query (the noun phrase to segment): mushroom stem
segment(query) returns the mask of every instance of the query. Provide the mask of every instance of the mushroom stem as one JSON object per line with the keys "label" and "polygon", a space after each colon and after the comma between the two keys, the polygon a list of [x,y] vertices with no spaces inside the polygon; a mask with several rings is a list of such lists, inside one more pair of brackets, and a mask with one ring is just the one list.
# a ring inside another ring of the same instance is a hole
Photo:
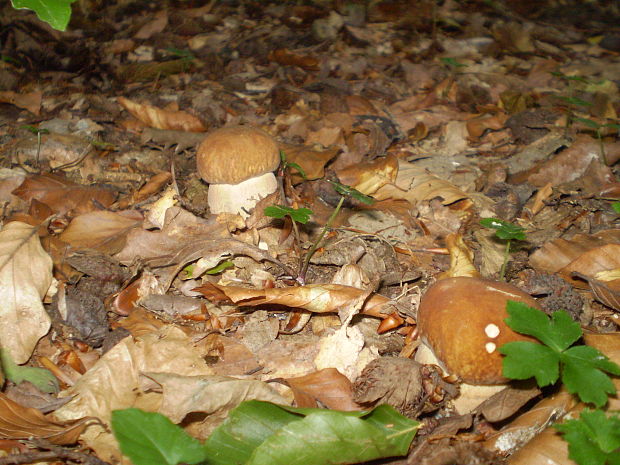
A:
{"label": "mushroom stem", "polygon": [[218,214],[224,212],[239,212],[242,217],[247,218],[249,215],[249,211],[253,209],[260,199],[276,191],[278,186],[276,178],[272,172],[268,172],[257,177],[248,179],[238,184],[210,184],[208,192],[208,203],[212,214]]}

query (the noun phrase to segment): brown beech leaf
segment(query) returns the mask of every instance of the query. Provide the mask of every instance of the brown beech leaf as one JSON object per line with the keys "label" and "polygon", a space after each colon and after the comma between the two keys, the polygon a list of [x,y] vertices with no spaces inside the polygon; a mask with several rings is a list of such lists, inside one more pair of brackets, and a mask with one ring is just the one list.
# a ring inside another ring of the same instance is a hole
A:
{"label": "brown beech leaf", "polygon": [[88,248],[97,250],[104,253],[111,254],[117,253],[124,247],[128,233],[133,229],[139,227],[142,223],[142,215],[135,211],[126,211],[122,213],[118,213],[107,211],[100,211],[83,214],[73,219],[69,225],[60,236],[61,239],[76,248]]}
{"label": "brown beech leaf", "polygon": [[38,91],[22,94],[11,91],[2,91],[0,94],[0,102],[12,104],[20,108],[25,109],[37,116],[40,114],[40,110],[42,98],[42,92]]}
{"label": "brown beech leaf", "polygon": [[[545,244],[531,255],[530,260],[531,266],[538,270],[553,273],[557,272],[566,267],[585,253],[591,250],[610,244],[620,244],[620,229],[614,229],[612,230],[605,230],[591,235],[577,234],[571,240],[561,239],[557,239]],[[581,272],[579,269],[574,271]]]}
{"label": "brown beech leaf", "polygon": [[90,212],[94,210],[99,210],[103,207],[108,207],[114,202],[115,194],[109,190],[90,186],[80,185],[57,176],[47,175],[36,175],[27,177],[21,185],[13,191],[13,194],[28,202],[35,199],[49,206],[54,213],[64,214],[68,212],[76,215]]}
{"label": "brown beech leaf", "polygon": [[308,71],[315,71],[319,69],[319,61],[315,58],[310,56],[297,54],[286,49],[277,49],[269,53],[268,58],[272,61],[285,66],[297,66]]}
{"label": "brown beech leaf", "polygon": [[150,105],[138,103],[124,97],[118,97],[118,102],[136,118],[147,126],[161,129],[180,130],[190,132],[205,132],[207,129],[200,119],[188,113],[181,111],[176,111],[164,110]]}
{"label": "brown beech leaf", "polygon": [[[194,290],[201,293],[208,299],[215,302],[226,301],[231,301],[241,306],[257,306],[267,304],[274,304],[303,309],[315,313],[325,313],[332,312],[336,313],[344,307],[358,298],[367,291],[353,287],[334,284],[318,284],[286,288],[258,289],[245,288],[236,286],[225,286],[210,283],[206,283]],[[378,294],[373,294],[365,302],[360,313],[384,319],[395,310],[392,308],[392,301],[388,298]]]}
{"label": "brown beech leaf", "polygon": [[87,425],[88,418],[62,423],[53,421],[36,409],[25,407],[8,398],[4,393],[0,393],[0,436],[9,439],[27,439],[32,438],[45,439],[55,444],[62,445],[75,444]]}
{"label": "brown beech leaf", "polygon": [[[298,164],[304,171],[307,180],[321,179],[324,175],[324,168],[326,164],[337,155],[340,149],[336,148],[331,148],[320,151],[306,146],[302,146],[285,144],[281,144],[280,148],[285,153],[286,159],[289,162]],[[294,184],[301,183],[304,179],[293,167],[292,172],[292,180]]]}
{"label": "brown beech leaf", "polygon": [[393,183],[396,179],[398,172],[398,161],[394,155],[387,155],[389,156],[379,158],[367,163],[356,164],[336,171],[339,179],[342,183],[350,186],[367,195],[371,195],[384,185]]}
{"label": "brown beech leaf", "polygon": [[334,368],[326,368],[300,377],[283,379],[282,381],[291,388],[295,397],[295,402],[298,407],[319,407],[318,402],[331,409],[349,411],[360,410],[361,408],[358,404],[353,401],[352,383],[349,379]]}
{"label": "brown beech leaf", "polygon": [[598,301],[617,311],[620,311],[620,278],[606,279],[613,275],[618,276],[619,269],[607,271],[602,271],[595,274],[595,277],[590,277],[580,273],[574,272],[573,275],[581,278],[589,284],[591,290]]}

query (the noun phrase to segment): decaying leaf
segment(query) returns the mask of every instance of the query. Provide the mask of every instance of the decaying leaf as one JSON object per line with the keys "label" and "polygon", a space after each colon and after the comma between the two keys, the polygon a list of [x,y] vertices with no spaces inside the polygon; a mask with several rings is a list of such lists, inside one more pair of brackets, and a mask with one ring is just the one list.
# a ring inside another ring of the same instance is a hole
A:
{"label": "decaying leaf", "polygon": [[38,228],[17,221],[6,224],[0,232],[0,302],[0,338],[3,348],[8,349],[14,361],[19,364],[25,363],[30,357],[38,340],[48,332],[51,322],[41,302],[52,282],[52,259],[42,248],[37,234]]}
{"label": "decaying leaf", "polygon": [[124,97],[118,97],[118,102],[136,118],[146,125],[152,127],[159,129],[181,130],[191,132],[203,132],[207,130],[201,120],[191,114],[181,111],[173,111],[165,110],[146,104],[140,104]]}
{"label": "decaying leaf", "polygon": [[118,213],[107,211],[98,211],[81,215],[73,219],[69,225],[63,232],[60,237],[64,241],[76,248],[88,248],[97,250],[104,253],[113,254],[117,253],[124,247],[127,235],[131,230],[140,226],[142,222],[142,215],[135,211],[126,211],[122,213]]}
{"label": "decaying leaf", "polygon": [[[225,286],[210,283],[206,283],[194,290],[202,293],[207,298],[215,302],[230,301],[242,306],[257,306],[267,304],[273,304],[302,309],[317,313],[337,312],[367,291],[353,287],[333,284],[319,284],[288,288],[254,289],[235,286]],[[361,309],[360,313],[385,319],[394,310],[392,301],[388,298],[378,294],[372,294],[365,302]]]}
{"label": "decaying leaf", "polygon": [[25,407],[8,398],[4,393],[0,393],[0,436],[9,439],[28,439],[33,438],[44,439],[54,444],[63,445],[67,445],[76,443],[80,435],[84,430],[91,419],[87,418],[62,423],[53,421],[44,415],[37,409]]}
{"label": "decaying leaf", "polygon": [[108,207],[114,202],[115,194],[111,190],[92,186],[80,185],[63,178],[52,175],[34,175],[26,178],[22,184],[14,190],[13,194],[28,202],[35,199],[47,205],[55,213],[63,214],[70,212],[75,215],[98,210],[102,207]]}
{"label": "decaying leaf", "polygon": [[318,401],[327,408],[346,411],[362,409],[359,405],[353,401],[353,395],[351,381],[334,368],[326,368],[300,377],[284,379],[283,382],[291,388],[295,397],[296,406],[301,407],[319,407]]}

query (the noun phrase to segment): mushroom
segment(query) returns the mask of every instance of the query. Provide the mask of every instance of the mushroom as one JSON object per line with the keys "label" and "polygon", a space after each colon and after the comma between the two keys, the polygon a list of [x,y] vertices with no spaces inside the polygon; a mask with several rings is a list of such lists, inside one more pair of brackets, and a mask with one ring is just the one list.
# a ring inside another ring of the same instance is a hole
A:
{"label": "mushroom", "polygon": [[246,218],[259,200],[276,191],[278,184],[273,172],[278,167],[280,160],[278,145],[272,136],[259,129],[247,126],[236,126],[217,129],[209,133],[197,148],[197,170],[202,179],[209,183],[208,204],[212,213],[237,213]]}
{"label": "mushroom", "polygon": [[457,376],[464,382],[461,386],[461,394],[454,402],[456,410],[463,414],[472,410],[483,400],[502,389],[508,381],[502,374],[502,357],[497,348],[506,343],[516,341],[532,341],[532,339],[511,330],[503,320],[508,317],[505,304],[510,300],[521,302],[538,309],[538,304],[530,295],[510,284],[472,277],[456,277],[441,280],[432,285],[422,297],[417,314],[417,323],[420,336],[423,343],[415,358],[420,362],[438,364],[449,373]]}

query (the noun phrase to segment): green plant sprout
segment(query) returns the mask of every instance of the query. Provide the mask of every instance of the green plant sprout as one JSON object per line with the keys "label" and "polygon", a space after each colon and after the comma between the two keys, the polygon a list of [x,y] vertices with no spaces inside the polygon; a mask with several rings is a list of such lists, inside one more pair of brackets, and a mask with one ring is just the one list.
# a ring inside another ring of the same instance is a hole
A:
{"label": "green plant sprout", "polygon": [[601,407],[607,403],[608,396],[617,393],[614,385],[607,373],[620,376],[620,367],[595,348],[587,345],[574,345],[583,335],[580,325],[571,319],[570,315],[564,310],[555,311],[550,318],[542,311],[528,306],[522,302],[509,301],[506,307],[509,317],[504,321],[515,331],[538,339],[542,344],[524,341],[506,343],[498,350],[505,356],[503,360],[503,375],[511,379],[528,379],[534,377],[540,387],[556,383],[560,377],[569,393],[578,395],[582,402]]}
{"label": "green plant sprout", "polygon": [[[365,204],[371,204],[374,200],[370,197],[349,186],[333,181],[329,181],[341,196],[338,203],[317,238],[314,242],[301,263],[299,272],[296,281],[303,285],[304,284],[308,268],[312,257],[321,244],[324,237],[327,232],[331,227],[335,219],[340,211],[345,199],[351,197]],[[269,217],[280,218],[287,216],[291,218],[297,240],[299,241],[299,237],[296,223],[306,224],[313,212],[312,210],[305,208],[301,208],[297,209],[289,207],[277,205],[264,208],[264,214]]]}
{"label": "green plant sprout", "polygon": [[620,214],[620,201],[617,201],[612,203],[612,208],[616,213]]}
{"label": "green plant sprout", "polygon": [[620,131],[620,124],[611,123],[601,124],[593,120],[586,118],[575,117],[574,120],[583,124],[593,129],[594,130],[599,144],[600,156],[600,160],[602,164],[607,164],[602,134],[602,130],[606,128],[612,128]]}
{"label": "green plant sprout", "polygon": [[495,234],[497,238],[506,241],[506,246],[504,252],[504,259],[500,271],[499,279],[503,281],[505,276],[505,272],[509,257],[511,244],[513,240],[526,241],[526,236],[523,228],[510,222],[495,218],[485,218],[480,220],[480,224],[485,227],[491,229],[496,229]]}
{"label": "green plant sprout", "polygon": [[295,408],[254,400],[243,402],[229,412],[227,419],[216,428],[204,444],[189,435],[163,415],[133,408],[112,411],[112,429],[123,453],[136,465],[167,465],[207,463],[211,465],[312,465],[356,463],[366,462],[386,457],[406,455],[420,423],[405,417],[389,406],[381,405],[369,411],[346,412],[315,408]]}
{"label": "green plant sprout", "polygon": [[560,424],[555,424],[554,428],[563,434],[564,440],[568,442],[569,458],[581,465],[620,465],[620,418],[617,411],[607,416],[604,411],[587,409],[581,412],[579,419],[572,419]]}

